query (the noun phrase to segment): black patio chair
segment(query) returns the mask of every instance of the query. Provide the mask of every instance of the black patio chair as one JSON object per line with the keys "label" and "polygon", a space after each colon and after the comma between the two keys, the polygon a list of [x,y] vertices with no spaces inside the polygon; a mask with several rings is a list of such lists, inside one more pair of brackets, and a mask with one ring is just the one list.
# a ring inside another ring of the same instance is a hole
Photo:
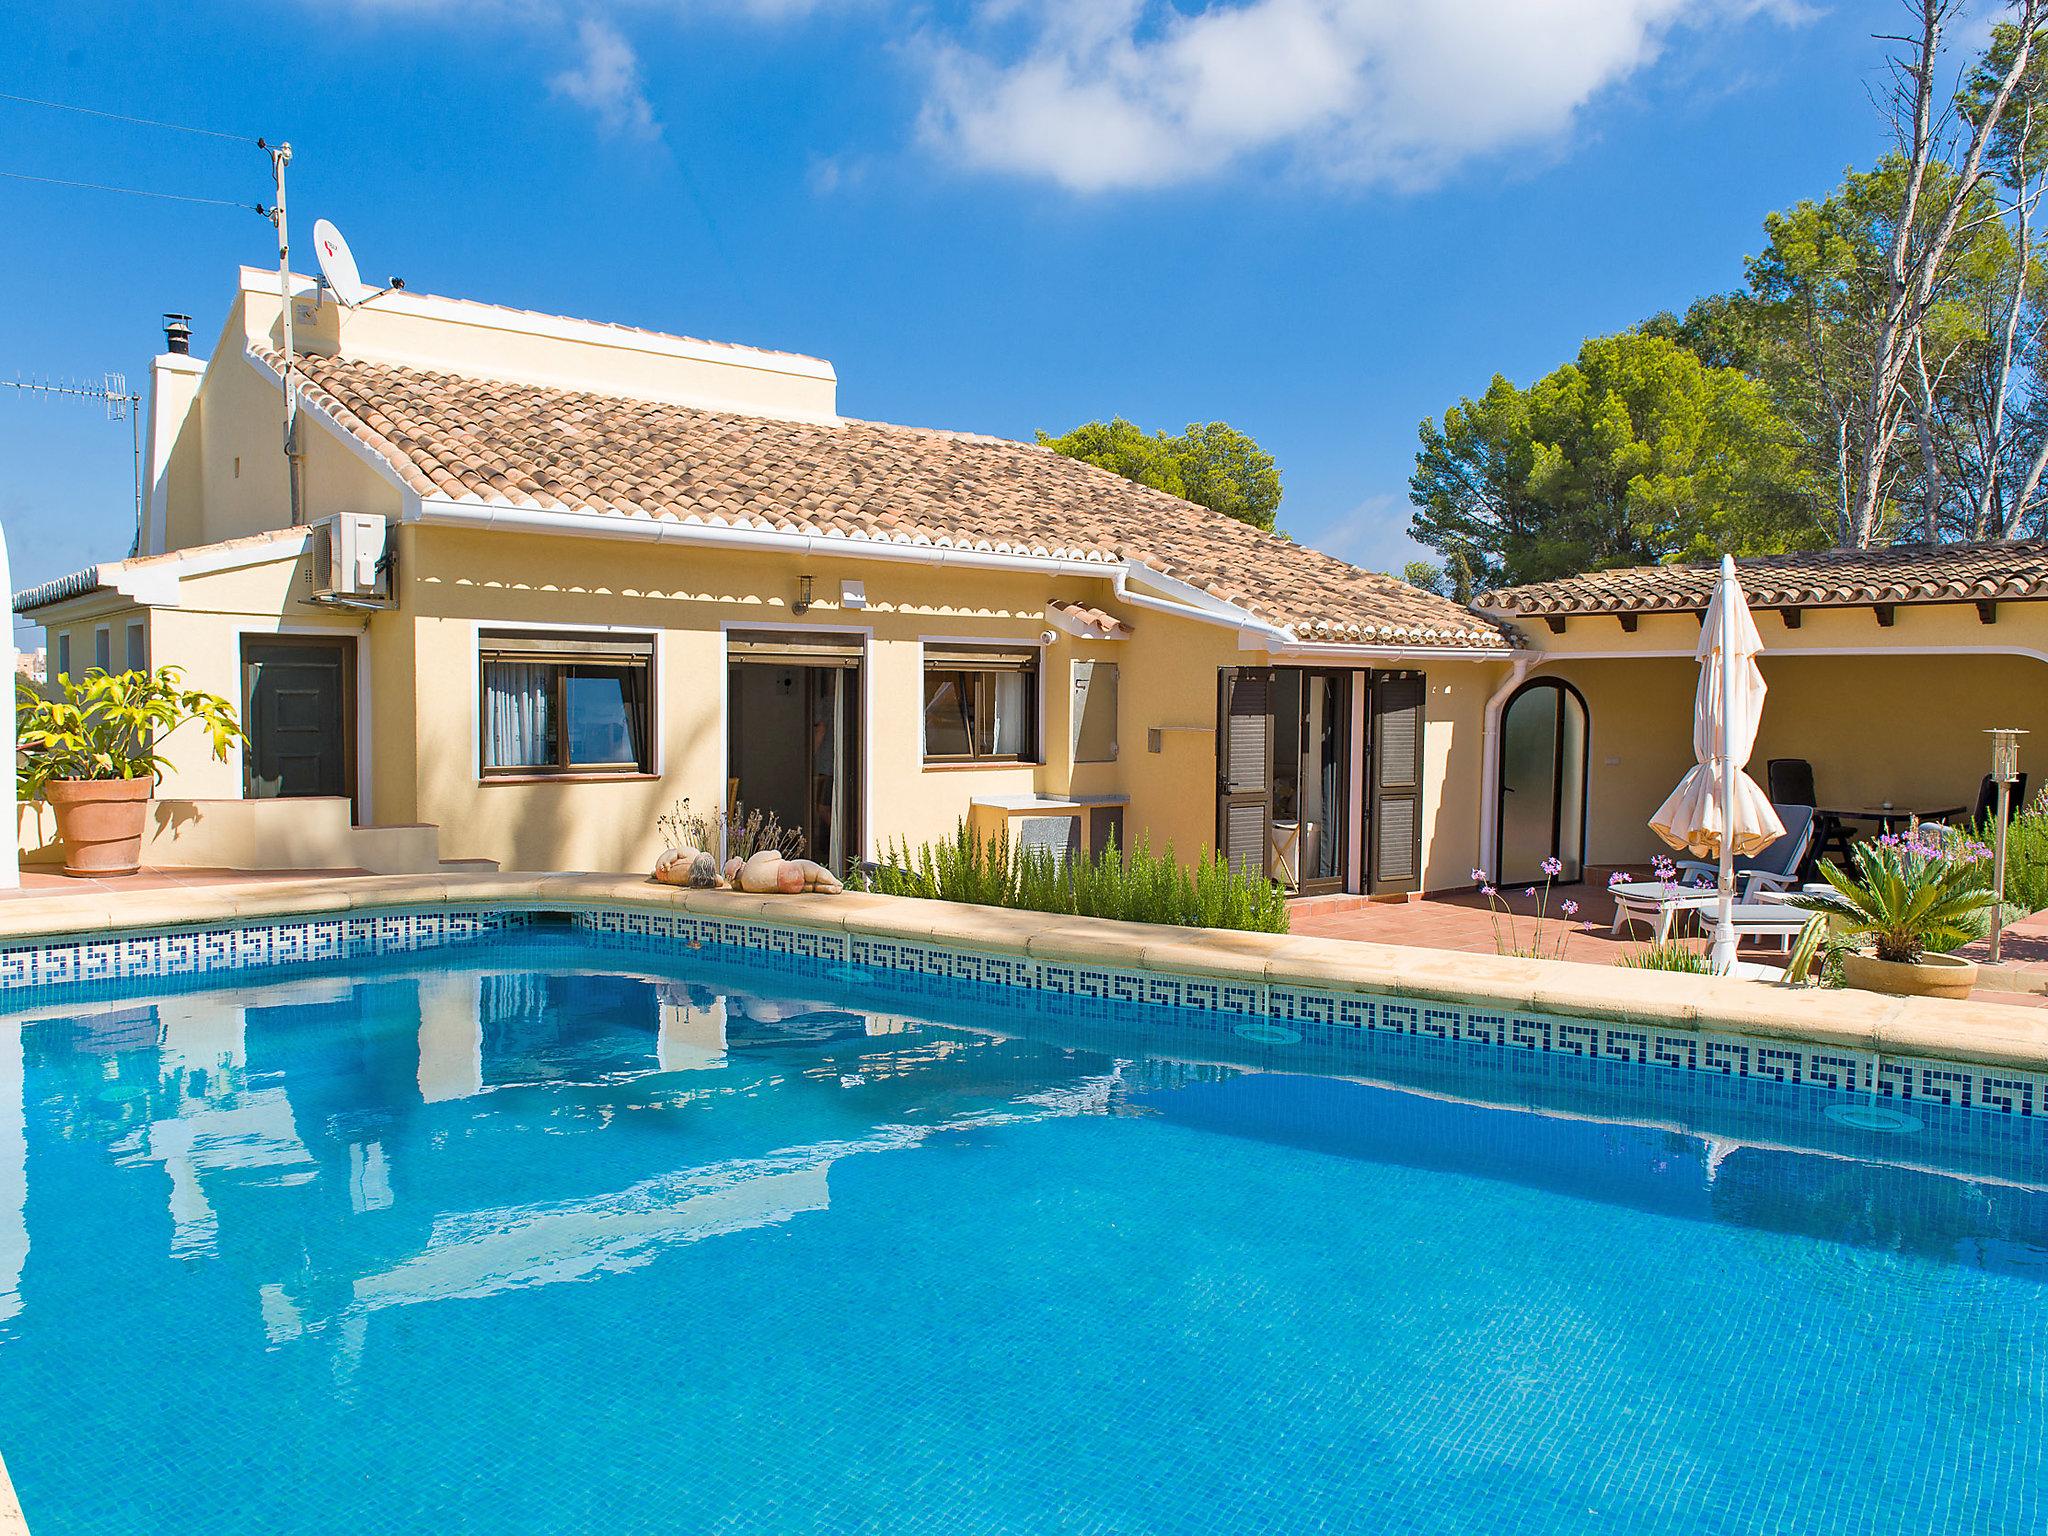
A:
{"label": "black patio chair", "polygon": [[[1997,809],[1997,786],[1993,777],[1987,773],[1981,781],[1975,808],[1969,824],[1973,828],[1986,827]],[[2017,774],[2008,798],[2008,816],[2017,816],[2026,803],[2028,774],[2022,771]]]}
{"label": "black patio chair", "polygon": [[[1766,770],[1768,795],[1774,804],[1816,807],[1817,799],[1813,769],[1808,759],[1769,759]],[[1833,816],[1816,814],[1812,836],[1799,871],[1801,882],[1815,878],[1819,859],[1825,855],[1834,855],[1846,868],[1854,842],[1848,824]]]}

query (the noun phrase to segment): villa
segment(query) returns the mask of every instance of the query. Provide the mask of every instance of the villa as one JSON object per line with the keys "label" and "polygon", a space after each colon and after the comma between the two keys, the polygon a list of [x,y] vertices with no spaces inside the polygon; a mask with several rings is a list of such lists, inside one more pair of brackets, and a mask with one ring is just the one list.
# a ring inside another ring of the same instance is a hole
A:
{"label": "villa", "polygon": [[845,417],[829,362],[397,290],[350,309],[310,279],[293,292],[298,451],[287,478],[278,276],[245,268],[212,357],[191,357],[180,318],[151,370],[145,507],[135,553],[20,594],[15,607],[46,627],[52,674],[166,662],[242,706],[250,743],[224,766],[191,748],[163,781],[150,862],[421,870],[458,858],[527,869],[644,870],[659,850],[654,818],[679,800],[772,810],[831,864],[950,833],[961,820],[1062,849],[1149,841],[1188,857],[1217,846],[1243,867],[1282,867],[1301,890],[1397,893],[1461,883],[1480,854],[1481,741],[1488,698],[1508,668],[1508,631],[1464,607],[1033,445]]}
{"label": "villa", "polygon": [[[459,860],[523,869],[644,870],[660,848],[654,819],[677,802],[771,810],[833,866],[971,826],[1060,850],[1149,843],[1270,871],[1299,892],[1390,896],[1463,887],[1476,867],[1510,884],[1643,858],[1646,818],[1690,762],[1694,653],[1711,577],[1695,566],[1611,571],[1488,594],[1472,610],[1031,444],[842,416],[833,367],[817,359],[395,290],[353,309],[307,278],[293,295],[298,451],[286,476],[281,313],[273,274],[245,268],[211,359],[190,356],[180,316],[151,372],[145,507],[134,553],[19,594],[15,607],[45,626],[51,675],[168,662],[241,707],[250,742],[222,765],[188,742],[162,786],[146,858],[159,864],[429,871]],[[1811,553],[1742,562],[1772,691],[1754,761],[1804,761],[1820,803],[1867,830],[1894,812],[1969,810],[1992,724],[2048,735],[2048,544]],[[22,816],[28,858],[56,856],[50,829],[32,808]]]}

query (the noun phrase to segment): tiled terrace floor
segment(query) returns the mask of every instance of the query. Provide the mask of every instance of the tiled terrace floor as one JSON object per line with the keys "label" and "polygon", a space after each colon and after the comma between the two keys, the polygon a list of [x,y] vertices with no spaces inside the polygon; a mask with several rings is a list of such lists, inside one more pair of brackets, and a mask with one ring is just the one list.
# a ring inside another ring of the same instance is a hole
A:
{"label": "tiled terrace floor", "polygon": [[[1444,894],[1409,902],[1362,902],[1355,898],[1312,898],[1294,906],[1290,931],[1298,934],[1491,955],[1496,953],[1496,923],[1502,940],[1525,945],[1536,939],[1538,899],[1517,888],[1503,896],[1510,915],[1496,916],[1477,891]],[[1557,886],[1549,896],[1549,918],[1542,924],[1543,954],[1581,963],[1610,966],[1650,943],[1653,934],[1639,923],[1610,934],[1614,906],[1605,886],[1612,867],[1590,868],[1580,886]],[[2001,948],[2005,969],[2016,974],[2013,985],[2048,987],[2048,911],[2023,920],[2008,929]],[[1972,996],[1979,1001],[2048,1008],[2048,994],[2008,987],[1980,987]],[[1782,960],[1782,951],[1766,942],[1744,944],[1741,957],[1768,965]],[[1967,946],[1963,954],[1982,963],[1988,959],[1988,945]],[[1575,918],[1560,920],[1560,905],[1570,899],[1581,906]],[[1705,938],[1689,935],[1682,942],[1704,948]]]}
{"label": "tiled terrace floor", "polygon": [[[1440,895],[1409,902],[1360,902],[1353,898],[1312,898],[1294,907],[1291,931],[1299,934],[1488,954],[1496,954],[1496,924],[1503,939],[1526,945],[1536,937],[1538,899],[1518,888],[1503,895],[1510,916],[1497,916],[1477,891]],[[1589,868],[1582,884],[1554,887],[1549,896],[1549,917],[1542,925],[1545,955],[1559,953],[1552,945],[1562,937],[1564,959],[1609,966],[1630,952],[1647,946],[1654,936],[1648,928],[1635,924],[1616,935],[1609,932],[1615,909],[1605,887],[1612,867]],[[1768,959],[1779,952],[1769,946],[1745,946],[1745,958]],[[1561,908],[1567,900],[1581,907],[1575,917],[1562,917]]]}

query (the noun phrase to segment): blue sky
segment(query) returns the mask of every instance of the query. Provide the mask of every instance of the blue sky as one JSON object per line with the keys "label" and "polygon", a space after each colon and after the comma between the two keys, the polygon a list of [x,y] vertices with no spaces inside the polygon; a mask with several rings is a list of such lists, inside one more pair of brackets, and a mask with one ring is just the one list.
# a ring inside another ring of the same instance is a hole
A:
{"label": "blue sky", "polygon": [[[1118,412],[1154,428],[1219,417],[1255,434],[1281,462],[1286,530],[1367,565],[1399,568],[1417,423],[1501,373],[1525,382],[1571,356],[1580,340],[1737,281],[1765,211],[1817,193],[1879,151],[1873,30],[1897,18],[1885,0],[1819,6],[1786,0],[1200,0],[1011,0],[903,6],[872,0],[195,0],[160,6],[79,2],[0,18],[0,90],[291,142],[294,241],[325,215],[347,232],[369,277],[398,273],[417,289],[813,353],[834,361],[846,414],[1020,436]],[[212,349],[234,264],[273,261],[268,225],[253,213],[0,180],[0,376],[145,377],[165,309],[193,313],[198,351]],[[22,401],[0,391],[0,505],[21,586],[124,552],[132,529],[128,431],[85,404]],[[268,198],[266,159],[253,147],[0,103],[0,170],[254,202]]]}

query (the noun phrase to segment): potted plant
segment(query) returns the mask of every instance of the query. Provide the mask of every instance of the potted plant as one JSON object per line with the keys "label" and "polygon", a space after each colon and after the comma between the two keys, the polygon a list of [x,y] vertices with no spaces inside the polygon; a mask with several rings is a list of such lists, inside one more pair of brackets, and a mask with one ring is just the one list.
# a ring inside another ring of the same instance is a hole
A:
{"label": "potted plant", "polygon": [[1868,943],[1871,952],[1849,951],[1841,956],[1842,978],[1849,986],[1890,994],[1962,998],[1975,987],[1976,964],[1943,951],[1967,942],[1976,932],[1975,918],[1993,899],[1984,865],[1987,850],[1968,838],[1952,838],[1940,829],[1921,829],[1908,836],[1891,835],[1853,848],[1854,875],[1846,874],[1833,863],[1823,863],[1820,870],[1830,889],[1786,898],[1793,906],[1827,915],[1838,934]]}
{"label": "potted plant", "polygon": [[184,687],[180,669],[165,665],[154,672],[89,670],[81,680],[61,677],[62,699],[45,698],[22,678],[16,698],[20,756],[19,795],[22,800],[45,799],[53,809],[69,875],[132,874],[138,869],[148,804],[164,763],[161,748],[169,734],[194,720],[204,728],[215,760],[226,761],[229,747],[245,738],[230,704],[217,696]]}

